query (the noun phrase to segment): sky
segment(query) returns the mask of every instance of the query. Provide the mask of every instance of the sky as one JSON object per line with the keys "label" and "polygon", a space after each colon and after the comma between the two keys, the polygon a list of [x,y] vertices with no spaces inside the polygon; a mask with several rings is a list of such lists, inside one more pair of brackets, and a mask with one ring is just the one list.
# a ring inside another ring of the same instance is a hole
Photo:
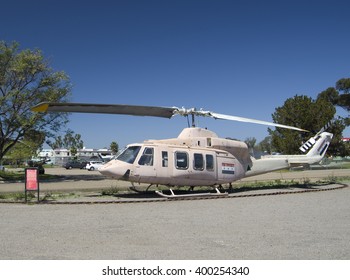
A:
{"label": "sky", "polygon": [[[54,70],[63,71],[69,76],[73,86],[71,102],[125,104],[155,106],[172,106],[203,109],[218,113],[271,121],[276,107],[281,107],[286,100],[300,94],[316,98],[321,91],[334,86],[340,78],[350,78],[349,35],[350,19],[349,15],[350,1],[311,1],[177,0],[51,1],[34,0],[30,1],[12,0],[1,4],[0,31],[0,40],[19,43],[21,49],[40,49]],[[120,147],[147,139],[175,138],[187,124],[187,120],[179,115],[170,119],[113,115],[72,114],[67,127],[80,134],[87,148],[99,148],[108,147],[112,141],[117,141]],[[266,126],[203,118],[198,118],[198,125],[214,131],[221,137],[230,137],[243,140],[254,136],[259,142],[268,135]],[[343,135],[350,137],[348,129]],[[340,110],[338,114],[346,114]]]}

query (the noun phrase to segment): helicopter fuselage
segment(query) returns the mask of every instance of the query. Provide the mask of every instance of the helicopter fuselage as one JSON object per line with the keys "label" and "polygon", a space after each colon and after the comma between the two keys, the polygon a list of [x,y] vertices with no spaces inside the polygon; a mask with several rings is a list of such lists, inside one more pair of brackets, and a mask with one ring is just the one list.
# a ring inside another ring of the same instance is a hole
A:
{"label": "helicopter fuselage", "polygon": [[247,145],[243,142],[222,138],[218,138],[214,132],[196,127],[184,129],[178,138],[159,140],[149,140],[139,144],[134,144],[128,145],[124,151],[115,159],[104,165],[99,170],[102,174],[116,179],[139,183],[159,184],[171,186],[213,186],[232,182],[243,178],[251,163]]}

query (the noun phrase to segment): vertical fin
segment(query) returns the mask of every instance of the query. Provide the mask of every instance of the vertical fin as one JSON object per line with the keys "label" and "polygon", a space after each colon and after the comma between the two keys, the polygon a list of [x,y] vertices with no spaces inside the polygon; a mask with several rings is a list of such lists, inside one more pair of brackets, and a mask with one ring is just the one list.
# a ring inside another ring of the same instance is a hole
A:
{"label": "vertical fin", "polygon": [[305,153],[315,144],[317,140],[313,137],[312,137],[302,145],[299,149],[304,153]]}
{"label": "vertical fin", "polygon": [[308,150],[307,156],[310,157],[321,156],[322,158],[325,154],[329,146],[333,136],[333,134],[327,132],[323,132],[311,138],[302,146],[301,145],[300,150],[304,152]]}
{"label": "vertical fin", "polygon": [[312,137],[303,144],[299,149],[300,150],[304,153],[305,153],[315,145],[315,144],[318,140],[321,134],[324,132],[332,125],[333,121],[334,120],[330,120],[330,121],[326,123],[316,135]]}

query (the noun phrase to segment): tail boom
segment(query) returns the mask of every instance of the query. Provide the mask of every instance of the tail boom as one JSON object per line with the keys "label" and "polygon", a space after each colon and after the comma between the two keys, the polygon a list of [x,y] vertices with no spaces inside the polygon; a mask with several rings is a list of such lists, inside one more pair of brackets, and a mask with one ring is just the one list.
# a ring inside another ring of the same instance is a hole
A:
{"label": "tail boom", "polygon": [[[251,169],[245,173],[245,177],[248,177],[288,168],[302,166],[307,166],[318,163],[323,159],[329,146],[333,136],[333,134],[327,132],[323,132],[308,140],[308,148],[310,151],[305,155],[282,155],[266,156],[260,159],[256,160],[252,160],[253,165]],[[305,143],[304,145],[301,147],[305,147]]]}

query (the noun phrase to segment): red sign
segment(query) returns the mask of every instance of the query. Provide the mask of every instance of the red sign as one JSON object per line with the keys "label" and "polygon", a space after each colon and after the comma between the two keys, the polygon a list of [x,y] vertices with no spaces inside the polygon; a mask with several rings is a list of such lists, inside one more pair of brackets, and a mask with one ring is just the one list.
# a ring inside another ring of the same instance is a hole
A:
{"label": "red sign", "polygon": [[26,190],[38,190],[39,186],[38,181],[38,169],[28,169],[30,168],[26,169],[26,183],[25,181]]}

